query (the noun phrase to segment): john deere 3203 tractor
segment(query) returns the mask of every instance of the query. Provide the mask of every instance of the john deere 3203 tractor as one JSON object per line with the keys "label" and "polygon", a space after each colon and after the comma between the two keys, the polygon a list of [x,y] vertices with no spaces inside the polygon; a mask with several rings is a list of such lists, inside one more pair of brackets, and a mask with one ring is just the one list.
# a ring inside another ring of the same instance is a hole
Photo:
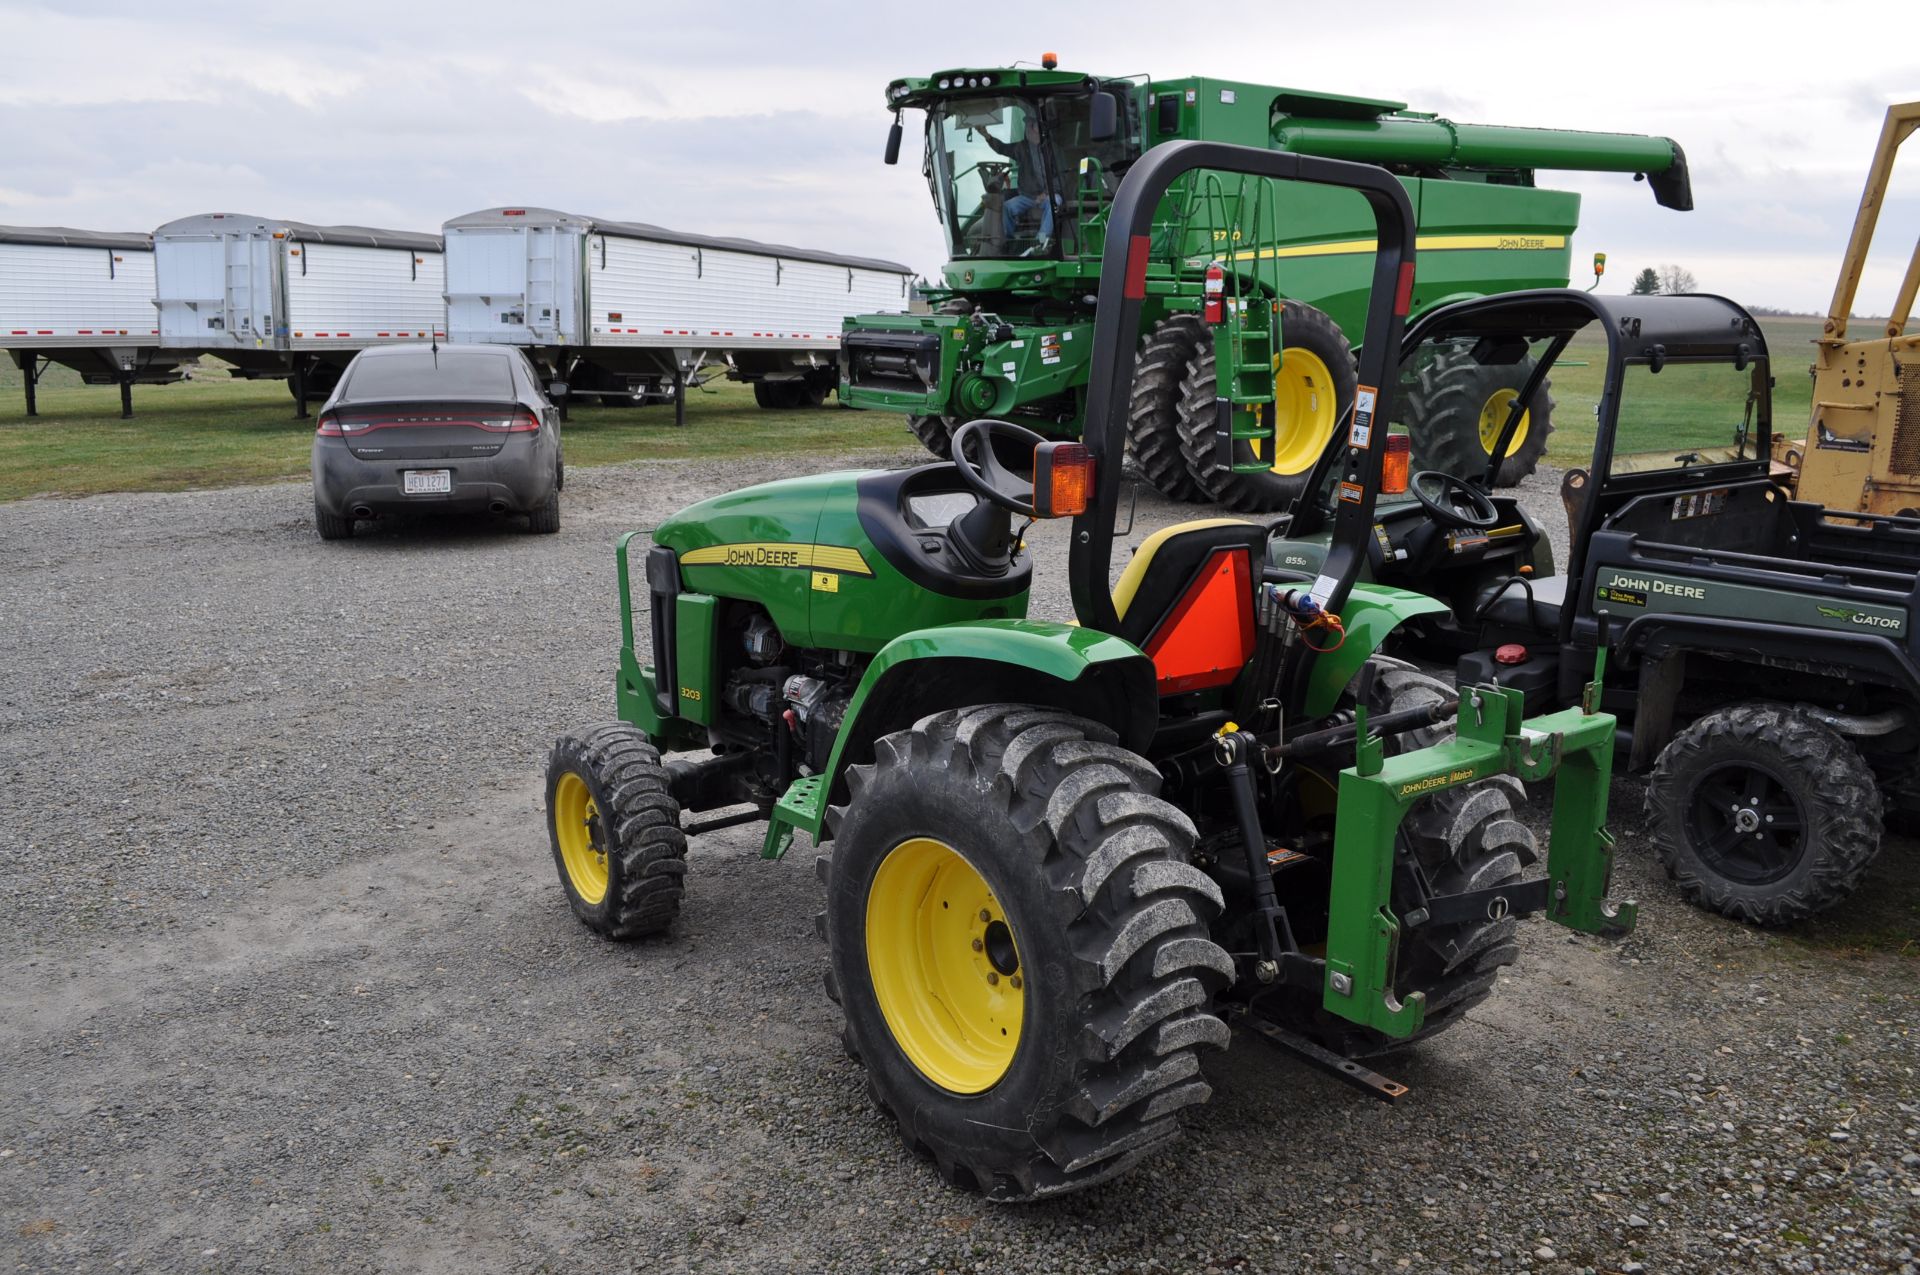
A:
{"label": "john deere 3203 tractor", "polygon": [[[948,257],[926,313],[850,317],[843,332],[841,400],[856,406],[905,413],[915,435],[945,457],[952,425],[983,415],[1013,420],[1052,438],[1077,437],[1090,399],[1091,344],[1113,196],[1127,169],[1161,146],[1194,139],[1386,165],[1402,180],[1416,213],[1423,272],[1410,303],[1414,316],[1445,303],[1522,288],[1567,286],[1580,196],[1535,185],[1538,169],[1626,172],[1646,177],[1662,206],[1692,208],[1686,156],[1666,137],[1455,123],[1397,102],[1198,76],[1163,79],[1100,77],[1060,69],[1050,53],[1040,66],[969,68],[892,81],[887,162],[899,159],[904,112],[925,112],[924,174],[944,231]],[[1294,185],[1254,189],[1264,209],[1240,209],[1229,228],[1218,213],[1237,193],[1199,176],[1172,188],[1151,229],[1142,346],[1124,399],[1133,465],[1168,497],[1278,511],[1294,498],[1351,401],[1374,249],[1365,203],[1346,191]],[[1443,348],[1405,396],[1419,467],[1477,474],[1527,368],[1492,369]],[[1518,434],[1500,480],[1512,484],[1534,468],[1552,427],[1550,397],[1541,394]],[[1244,331],[1227,343],[1209,318],[1222,284],[1250,304]],[[1223,458],[1211,445],[1215,399],[1227,398],[1240,422],[1235,447]]]}
{"label": "john deere 3203 tractor", "polygon": [[[614,939],[665,932],[682,901],[689,834],[763,818],[770,858],[804,830],[818,847],[827,992],[844,1010],[844,1042],[904,1140],[953,1184],[1003,1200],[1032,1199],[1105,1181],[1177,1137],[1177,1112],[1210,1098],[1200,1055],[1228,1045],[1232,1023],[1386,1099],[1403,1090],[1358,1062],[1459,1022],[1516,954],[1515,919],[1533,911],[1587,933],[1630,928],[1634,907],[1607,900],[1611,855],[1604,820],[1614,721],[1592,703],[1523,722],[1520,695],[1489,685],[1453,690],[1374,651],[1422,598],[1359,581],[1383,474],[1383,421],[1414,276],[1414,217],[1404,185],[1379,167],[1194,141],[1155,149],[1118,186],[1104,261],[1084,441],[1048,441],[1018,425],[983,418],[957,431],[952,460],[904,470],[790,478],[702,501],[618,549],[624,638],[616,689],[620,721],[561,737],[548,764],[549,832],[562,883],[579,918]],[[1379,225],[1358,409],[1320,465],[1341,496],[1330,548],[1317,580],[1283,585],[1264,565],[1269,526],[1223,518],[1192,522],[1150,535],[1114,583],[1109,570],[1154,211],[1172,182],[1204,169],[1212,180],[1284,181],[1359,193]],[[1078,624],[1028,619],[1028,520],[1070,517],[1069,581]],[[1558,773],[1548,857],[1513,812],[1522,784]],[[1031,457],[1031,477],[1009,469],[1008,456]]]}

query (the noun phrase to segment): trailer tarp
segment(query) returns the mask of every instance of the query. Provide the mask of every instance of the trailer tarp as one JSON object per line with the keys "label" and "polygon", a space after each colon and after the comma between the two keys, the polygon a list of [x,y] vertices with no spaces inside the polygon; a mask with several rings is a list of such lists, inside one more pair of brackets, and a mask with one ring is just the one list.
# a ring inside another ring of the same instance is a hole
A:
{"label": "trailer tarp", "polygon": [[151,235],[141,232],[102,232],[60,227],[36,227],[0,226],[0,243],[97,248],[137,251],[152,251]]}
{"label": "trailer tarp", "polygon": [[171,235],[211,234],[255,228],[282,233],[288,241],[332,244],[344,246],[435,252],[443,252],[443,241],[439,235],[357,226],[325,226],[291,220],[262,218],[236,214],[203,214],[169,221],[155,230],[155,236]]}
{"label": "trailer tarp", "polygon": [[492,228],[532,225],[580,229],[590,233],[724,251],[730,251],[794,261],[806,261],[906,275],[914,273],[909,266],[890,261],[766,243],[742,238],[711,236],[678,231],[644,223],[605,220],[558,212],[550,209],[529,207],[522,209],[495,208],[458,216],[444,223],[443,229]]}

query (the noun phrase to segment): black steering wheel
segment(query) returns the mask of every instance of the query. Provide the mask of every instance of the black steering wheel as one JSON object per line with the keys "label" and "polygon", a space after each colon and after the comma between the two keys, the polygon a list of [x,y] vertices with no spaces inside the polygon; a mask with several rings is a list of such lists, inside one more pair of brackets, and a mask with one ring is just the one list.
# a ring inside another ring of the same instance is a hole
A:
{"label": "black steering wheel", "polygon": [[1443,471],[1428,470],[1414,473],[1409,481],[1409,490],[1430,515],[1440,524],[1458,529],[1481,530],[1494,527],[1501,515],[1489,495],[1474,482]]}
{"label": "black steering wheel", "polygon": [[1004,438],[1023,444],[1029,451],[1047,441],[1043,436],[1022,426],[1003,420],[980,418],[967,423],[953,433],[951,447],[952,458],[960,477],[969,488],[991,503],[1026,518],[1036,518],[1031,479],[1016,474],[1002,464],[993,445],[995,438]]}

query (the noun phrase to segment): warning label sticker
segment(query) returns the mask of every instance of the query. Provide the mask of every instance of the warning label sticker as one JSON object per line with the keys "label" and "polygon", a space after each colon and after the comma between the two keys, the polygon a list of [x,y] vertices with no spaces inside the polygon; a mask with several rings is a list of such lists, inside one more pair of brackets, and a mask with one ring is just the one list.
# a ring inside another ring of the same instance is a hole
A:
{"label": "warning label sticker", "polygon": [[1344,502],[1358,503],[1363,499],[1364,489],[1361,484],[1343,481],[1339,485],[1339,499]]}
{"label": "warning label sticker", "polygon": [[1350,433],[1350,446],[1362,449],[1369,448],[1377,398],[1376,387],[1359,386],[1356,390],[1352,423]]}

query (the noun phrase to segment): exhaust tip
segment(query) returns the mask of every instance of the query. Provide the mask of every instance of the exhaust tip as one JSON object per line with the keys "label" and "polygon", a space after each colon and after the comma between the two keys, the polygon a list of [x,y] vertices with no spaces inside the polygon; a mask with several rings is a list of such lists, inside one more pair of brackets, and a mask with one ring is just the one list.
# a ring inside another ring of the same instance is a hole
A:
{"label": "exhaust tip", "polygon": [[497,515],[508,512],[508,506],[505,501],[498,500],[491,502],[489,507],[491,512]]}
{"label": "exhaust tip", "polygon": [[370,519],[374,517],[373,511],[369,506],[363,505],[355,505],[351,512],[354,517],[360,519]]}

